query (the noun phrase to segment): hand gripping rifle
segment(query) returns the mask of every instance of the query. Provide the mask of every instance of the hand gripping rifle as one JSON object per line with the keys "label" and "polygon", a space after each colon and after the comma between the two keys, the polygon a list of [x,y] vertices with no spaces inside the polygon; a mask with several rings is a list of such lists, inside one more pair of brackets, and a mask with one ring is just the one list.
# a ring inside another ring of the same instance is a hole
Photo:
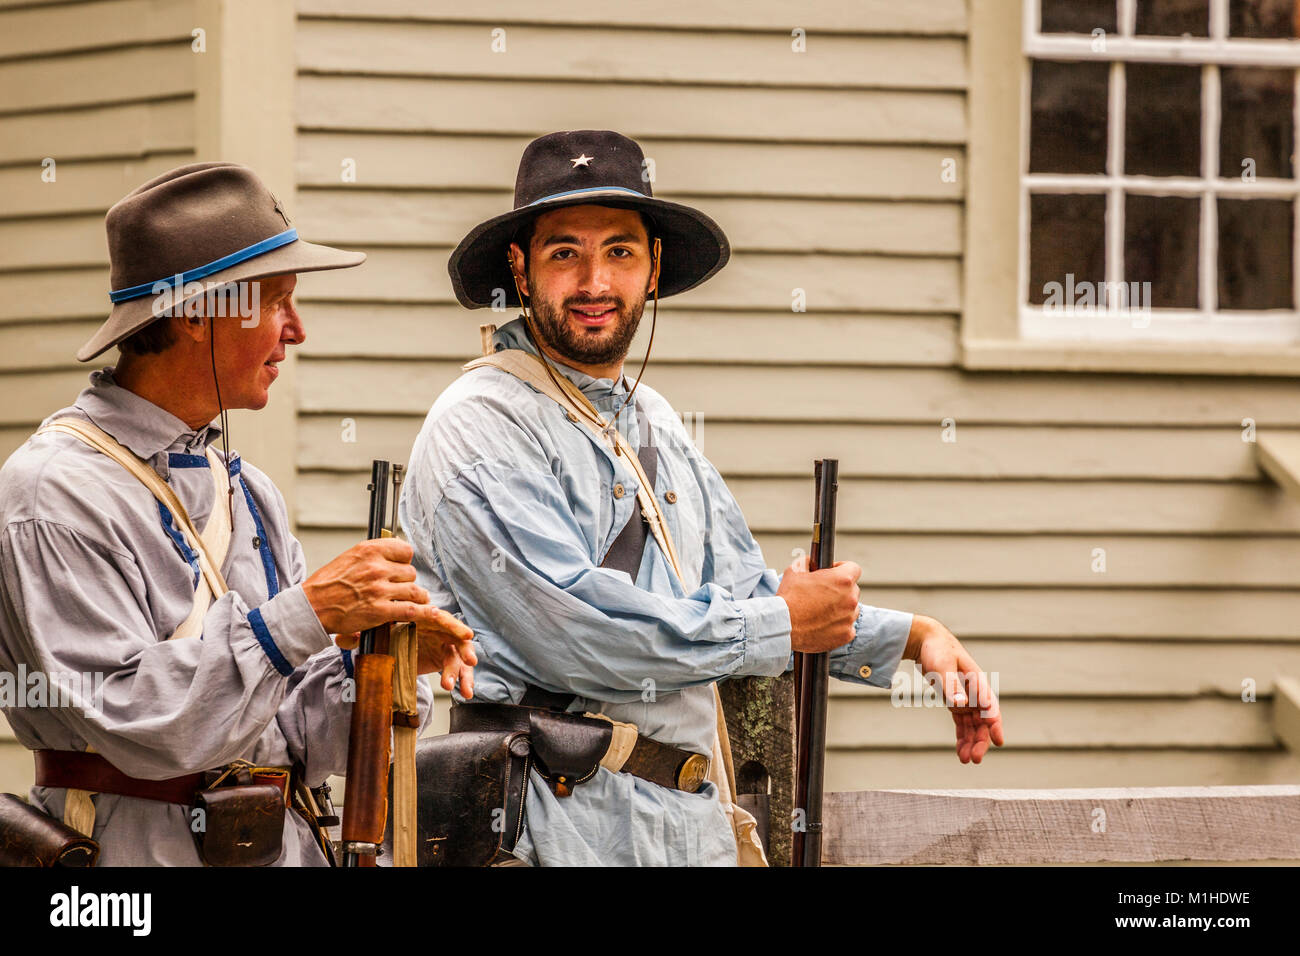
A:
{"label": "hand gripping rifle", "polygon": [[[822,855],[822,823],[829,667],[829,653],[812,654],[797,653],[795,657],[796,723],[796,777],[795,800],[796,813],[803,811],[803,828],[795,826],[790,865],[798,867],[820,867]],[[815,519],[808,571],[833,567],[838,479],[838,459],[824,459],[815,461]]]}
{"label": "hand gripping rifle", "polygon": [[[342,839],[344,867],[374,867],[385,834],[389,784],[390,738],[394,746],[394,865],[415,866],[415,746],[418,729],[416,686],[418,645],[414,628],[408,624],[385,624],[362,632],[354,660],[355,692],[350,731]],[[395,536],[403,466],[383,460],[372,461],[368,538]],[[390,481],[392,486],[391,523],[385,527]]]}

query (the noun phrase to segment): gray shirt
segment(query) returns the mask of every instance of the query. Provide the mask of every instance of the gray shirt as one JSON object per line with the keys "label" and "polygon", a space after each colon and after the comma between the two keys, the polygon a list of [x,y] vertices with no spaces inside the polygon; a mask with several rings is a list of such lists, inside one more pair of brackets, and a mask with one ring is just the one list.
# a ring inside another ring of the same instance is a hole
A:
{"label": "gray shirt", "polygon": [[[145,486],[114,461],[65,433],[32,436],[0,469],[0,671],[25,677],[27,697],[0,701],[19,742],[31,749],[82,750],[89,746],[131,777],[160,779],[201,771],[241,758],[268,765],[303,764],[310,786],[345,770],[352,695],[343,692],[351,668],[350,655],[335,649],[302,590],[306,569],[302,548],[290,531],[284,499],[268,477],[232,452],[233,531],[222,572],[231,590],[208,608],[200,637],[166,640],[192,608],[198,567],[173,518]],[[113,381],[111,368],[96,372],[73,406],[50,416],[87,418],[143,459],[169,483],[199,528],[204,526],[215,501],[205,449],[220,433],[215,424],[196,429]],[[103,793],[94,797],[101,865],[198,865],[188,807]],[[287,811],[281,865],[326,865],[304,820]],[[61,819],[65,790],[33,787],[30,800]],[[33,695],[34,675],[71,693]],[[420,680],[421,714],[427,720],[432,693]]]}

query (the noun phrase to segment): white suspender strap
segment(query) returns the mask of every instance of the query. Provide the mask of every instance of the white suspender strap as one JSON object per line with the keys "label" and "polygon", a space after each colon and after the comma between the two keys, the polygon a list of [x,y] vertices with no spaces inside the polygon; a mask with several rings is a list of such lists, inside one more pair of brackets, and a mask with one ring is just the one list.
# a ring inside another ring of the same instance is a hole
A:
{"label": "white suspender strap", "polygon": [[116,461],[150,490],[156,499],[169,509],[177,526],[190,548],[197,554],[200,568],[200,582],[196,590],[195,609],[172,637],[193,636],[181,633],[196,616],[200,625],[209,603],[225,594],[228,588],[220,570],[229,544],[231,532],[229,511],[224,506],[225,489],[221,480],[227,466],[211,448],[206,449],[213,478],[215,495],[211,514],[202,534],[198,531],[188,513],[170,486],[145,462],[92,423],[76,418],[63,418],[49,423],[38,430],[37,434],[55,431],[70,434]]}

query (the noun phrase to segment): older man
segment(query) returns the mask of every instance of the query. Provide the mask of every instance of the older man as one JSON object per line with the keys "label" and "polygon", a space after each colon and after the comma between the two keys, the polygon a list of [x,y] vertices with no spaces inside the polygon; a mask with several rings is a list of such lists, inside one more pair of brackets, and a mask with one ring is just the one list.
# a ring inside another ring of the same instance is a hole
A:
{"label": "older man", "polygon": [[[254,778],[284,780],[273,771],[292,767],[309,786],[345,769],[351,708],[349,655],[330,640],[390,621],[415,621],[420,636],[422,672],[443,671],[443,685],[472,695],[469,629],[432,605],[416,580],[409,545],[390,539],[359,543],[309,577],[281,495],[264,473],[213,443],[229,433],[212,421],[229,408],[262,409],[288,349],[306,338],[293,298],[297,273],[359,265],[365,256],[299,240],[280,204],[249,169],[227,163],[182,166],[145,184],[113,207],[107,217],[114,309],[77,357],[87,362],[116,344],[121,361],[94,374],[73,405],[56,413],[0,468],[0,668],[11,673],[88,676],[73,699],[5,709],[18,740],[37,753],[32,803],[100,841],[103,865],[197,865],[196,831],[214,841],[191,804],[208,771],[230,765],[268,767]],[[325,865],[319,833],[286,806],[279,855],[275,865]],[[423,687],[420,708],[427,719],[430,693]]]}
{"label": "older man", "polygon": [[[537,751],[513,854],[534,864],[724,864],[737,862],[737,848],[715,785],[700,781],[717,746],[714,682],[727,677],[782,674],[795,651],[831,653],[831,672],[840,679],[886,687],[901,657],[918,661],[924,671],[954,675],[949,690],[960,760],[977,762],[1003,738],[997,705],[973,660],[949,631],[932,618],[858,604],[859,567],[849,562],[811,573],[794,564],[781,575],[767,567],[738,505],[715,468],[700,454],[665,397],[624,374],[624,361],[648,295],[667,296],[694,288],[725,265],[730,249],[719,226],[698,210],[652,197],[638,144],[614,132],[582,131],[546,135],[527,146],[520,165],[513,210],[476,226],[452,254],[448,268],[460,303],[472,309],[503,302],[524,306],[524,315],[493,333],[492,350],[438,397],[415,444],[403,496],[404,525],[414,544],[420,578],[442,606],[456,609],[480,636],[479,703],[452,708],[452,730],[522,729],[564,726],[573,739],[592,732],[591,713],[635,729],[595,764],[567,750],[566,731]],[[529,707],[551,711],[541,722]]]}

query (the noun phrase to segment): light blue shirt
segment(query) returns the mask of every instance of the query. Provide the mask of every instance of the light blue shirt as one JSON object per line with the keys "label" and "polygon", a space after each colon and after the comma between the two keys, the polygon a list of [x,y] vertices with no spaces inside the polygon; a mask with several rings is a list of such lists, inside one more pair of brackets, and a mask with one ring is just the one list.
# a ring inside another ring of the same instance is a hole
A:
{"label": "light blue shirt", "polygon": [[[415,550],[414,565],[432,600],[461,617],[476,631],[475,701],[518,703],[528,684],[577,697],[570,710],[602,713],[666,744],[711,755],[716,724],[711,683],[727,677],[776,676],[791,666],[791,624],[778,573],[768,568],[736,501],[715,468],[700,453],[668,401],[643,383],[629,406],[627,377],[615,382],[556,365],[608,419],[617,411],[620,430],[635,450],[640,443],[636,404],[646,412],[659,456],[655,490],[677,550],[686,589],[649,534],[636,578],[598,565],[637,507],[635,472],[553,400],[503,370],[482,366],[463,375],[437,398],[413,446],[401,501],[402,524]],[[713,786],[692,795],[601,768],[595,777],[558,799],[535,772],[527,799],[526,826],[515,855],[539,865],[735,865],[736,847]],[[831,654],[831,673],[842,679],[888,688],[910,630],[912,614],[861,606],[853,642]],[[518,318],[495,332],[494,347],[535,352]]]}

